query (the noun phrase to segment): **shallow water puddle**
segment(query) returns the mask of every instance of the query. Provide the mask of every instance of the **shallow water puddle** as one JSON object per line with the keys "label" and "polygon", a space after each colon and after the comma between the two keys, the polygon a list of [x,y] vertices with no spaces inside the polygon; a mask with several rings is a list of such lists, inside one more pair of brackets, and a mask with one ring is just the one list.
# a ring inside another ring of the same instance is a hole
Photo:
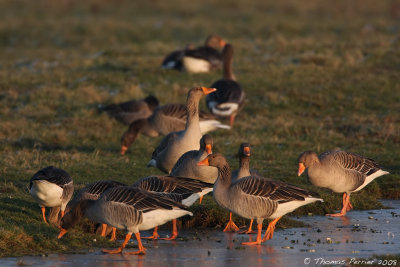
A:
{"label": "shallow water puddle", "polygon": [[[0,266],[14,266],[18,265],[41,266],[170,266],[187,266],[195,264],[199,266],[259,266],[273,265],[284,266],[299,266],[303,265],[316,266],[329,264],[334,265],[345,265],[352,263],[378,264],[377,260],[368,263],[367,260],[374,254],[400,254],[400,200],[384,200],[382,204],[395,208],[393,209],[362,211],[350,211],[345,218],[333,218],[322,216],[305,216],[294,218],[303,221],[311,226],[310,228],[293,228],[284,230],[278,229],[275,233],[273,239],[266,242],[259,246],[242,246],[241,242],[248,241],[249,236],[229,233],[223,233],[221,229],[216,230],[202,229],[197,231],[191,230],[180,230],[180,238],[176,241],[143,241],[148,253],[144,256],[122,255],[105,255],[99,250],[83,254],[52,254],[47,257],[34,257],[30,256],[0,259]],[[166,235],[167,231],[160,234]],[[255,234],[251,237],[255,240]],[[136,240],[132,241],[136,244]],[[400,266],[400,262],[396,264]],[[388,266],[396,266],[392,264]]]}

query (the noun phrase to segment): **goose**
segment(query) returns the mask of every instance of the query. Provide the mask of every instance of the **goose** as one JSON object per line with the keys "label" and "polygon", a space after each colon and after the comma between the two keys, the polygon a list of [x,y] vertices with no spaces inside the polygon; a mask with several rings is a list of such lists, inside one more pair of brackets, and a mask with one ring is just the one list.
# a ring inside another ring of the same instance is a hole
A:
{"label": "goose", "polygon": [[109,116],[114,118],[118,121],[126,125],[131,124],[135,120],[148,118],[159,105],[159,100],[154,96],[150,95],[145,98],[140,100],[133,100],[116,104],[112,104],[99,108],[100,111],[106,112]]}
{"label": "goose", "polygon": [[210,167],[198,166],[197,162],[204,159],[207,155],[212,154],[213,140],[210,135],[206,134],[200,140],[200,150],[192,150],[185,153],[180,157],[174,166],[171,171],[171,176],[177,176],[190,178],[197,179],[201,181],[209,183],[214,184],[218,176],[218,172],[216,168]]}
{"label": "goose", "polygon": [[[161,135],[167,135],[172,132],[180,131],[185,129],[187,117],[187,110],[186,105],[180,104],[167,104],[157,108],[149,118],[137,120],[131,123],[127,131],[121,136],[121,155],[124,155],[129,147],[136,139],[139,133],[149,136],[155,137]],[[216,120],[214,115],[212,114],[200,111],[199,114],[200,122],[200,130],[202,134],[215,130],[219,128],[224,129],[230,129],[230,126],[222,124],[220,121]]]}
{"label": "goose", "polygon": [[189,90],[186,104],[187,110],[187,119],[184,131],[174,132],[166,136],[155,149],[152,155],[152,158],[147,165],[149,167],[158,167],[162,172],[170,173],[173,167],[181,155],[190,150],[199,150],[199,142],[202,136],[200,129],[199,118],[199,102],[202,96],[207,95],[215,91],[215,88],[195,87]]}
{"label": "goose", "polygon": [[194,49],[185,49],[181,55],[181,70],[184,70],[190,73],[204,73],[209,72],[215,69],[220,69],[222,62],[222,55],[217,49],[224,47],[226,43],[220,36],[216,35],[210,35],[207,39],[205,45]]}
{"label": "goose", "polygon": [[[181,203],[186,206],[191,206],[199,197],[201,202],[202,197],[213,190],[213,184],[207,183],[199,180],[183,177],[165,176],[161,176],[151,176],[145,177],[140,179],[131,186],[136,187],[149,192],[160,193],[166,193],[166,196],[176,201]],[[176,223],[176,219],[172,220],[173,228],[171,237],[167,238],[160,238],[166,240],[174,240],[178,236],[178,232]],[[149,237],[144,237],[147,239],[155,239],[159,238],[158,232],[158,228],[156,227],[153,232],[153,235]]]}
{"label": "goose", "polygon": [[213,83],[211,87],[218,89],[215,94],[209,95],[206,98],[206,103],[209,110],[214,114],[218,116],[230,118],[230,125],[233,126],[234,121],[237,114],[240,109],[243,106],[245,98],[245,94],[240,84],[237,82],[235,77],[232,71],[233,49],[232,45],[226,44],[223,51],[223,78],[218,80]]}
{"label": "goose", "polygon": [[[67,203],[69,202],[72,196],[74,191],[74,187],[73,182],[71,177],[65,170],[57,168],[53,166],[49,166],[39,170],[39,171],[34,174],[30,180],[29,190],[32,196],[39,204],[41,208],[43,220],[47,224],[45,213],[45,207],[60,207],[61,212],[61,217],[65,216],[64,215]],[[59,217],[57,213],[55,217]]]}
{"label": "goose", "polygon": [[[249,143],[242,143],[239,148],[238,154],[239,158],[239,169],[232,171],[232,183],[234,183],[240,179],[244,177],[253,176],[261,176],[258,172],[254,170],[250,170],[250,162],[251,148]],[[235,232],[239,230],[239,229],[236,225],[232,219],[232,212],[230,212],[229,216],[229,220],[224,230],[223,229],[224,232],[231,231]],[[251,219],[249,227],[247,231],[239,232],[240,233],[244,233],[249,234],[253,233],[252,228],[253,223],[253,219]]]}
{"label": "goose", "polygon": [[103,249],[103,252],[111,254],[121,253],[130,239],[133,233],[135,234],[138,244],[139,251],[129,252],[125,254],[145,254],[146,250],[142,244],[139,231],[151,229],[170,220],[186,215],[193,215],[185,206],[161,194],[157,194],[144,191],[138,188],[125,186],[117,186],[109,189],[102,194],[98,200],[94,200],[86,199],[81,201],[63,218],[60,232],[57,238],[60,238],[84,216],[94,221],[97,221],[117,228],[126,230],[127,234],[121,246],[115,250],[111,250]]}
{"label": "goose", "polygon": [[389,174],[389,172],[382,170],[378,164],[374,160],[366,158],[357,154],[352,153],[339,150],[324,152],[319,157],[314,151],[306,151],[300,154],[298,161],[298,177],[307,169],[307,172],[310,182],[317,187],[327,188],[337,193],[343,193],[343,201],[341,213],[327,214],[327,216],[345,216],[347,211],[349,211],[353,208],[350,202],[350,193],[359,191],[375,179],[383,175]]}
{"label": "goose", "polygon": [[184,70],[182,60],[186,50],[190,50],[195,49],[195,46],[193,44],[189,44],[182,50],[176,50],[167,55],[164,59],[161,65],[162,68],[165,69],[174,69],[179,71],[183,71]]}
{"label": "goose", "polygon": [[[126,186],[126,184],[117,181],[109,180],[102,180],[91,183],[87,185],[79,191],[75,197],[69,202],[66,209],[67,213],[74,208],[74,206],[84,200],[95,200],[99,199],[100,195],[107,190],[114,187],[119,186]],[[101,228],[101,236],[105,237],[106,233],[107,225],[102,223]],[[112,226],[112,235],[110,239],[112,241],[116,241],[116,228]]]}
{"label": "goose", "polygon": [[[214,200],[222,207],[227,209],[236,214],[249,219],[257,219],[258,228],[257,239],[253,242],[244,242],[243,245],[257,245],[273,237],[275,226],[279,219],[284,215],[304,205],[319,201],[323,201],[316,193],[310,192],[301,188],[278,181],[269,180],[259,176],[251,176],[243,177],[232,184],[232,178],[230,166],[224,157],[220,154],[211,154],[197,164],[201,165],[218,167],[219,175],[214,187],[213,192]],[[262,224],[263,220],[268,218],[273,219],[270,223],[263,238],[261,240]]]}

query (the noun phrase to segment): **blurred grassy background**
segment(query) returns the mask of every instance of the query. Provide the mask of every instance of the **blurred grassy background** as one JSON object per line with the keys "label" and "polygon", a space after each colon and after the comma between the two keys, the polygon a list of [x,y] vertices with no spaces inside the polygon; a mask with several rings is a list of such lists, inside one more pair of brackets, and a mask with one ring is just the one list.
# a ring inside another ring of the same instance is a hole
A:
{"label": "blurred grassy background", "polygon": [[[246,105],[238,116],[234,130],[212,132],[215,143],[214,151],[225,154],[233,168],[237,167],[237,151],[241,142],[249,142],[253,145],[251,165],[266,176],[296,184],[320,193],[327,203],[300,209],[296,214],[311,212],[321,214],[331,209],[340,209],[341,195],[312,187],[304,177],[297,178],[297,156],[304,150],[326,151],[337,147],[375,159],[392,174],[380,178],[352,197],[354,207],[360,209],[381,207],[377,198],[400,198],[400,114],[400,4],[396,1],[296,1],[292,0],[278,1],[187,1],[179,0],[163,1],[95,0],[81,1],[0,1],[0,138],[0,256],[42,253],[48,251],[66,251],[93,246],[111,245],[101,238],[95,243],[92,236],[77,229],[62,241],[54,239],[58,229],[42,224],[39,208],[30,196],[27,187],[30,178],[38,169],[51,165],[63,168],[71,174],[78,190],[86,183],[102,179],[115,179],[129,184],[141,177],[161,172],[144,167],[160,139],[140,136],[125,156],[119,156],[120,138],[126,127],[96,111],[97,105],[119,102],[154,94],[164,103],[175,102],[184,103],[188,89],[195,85],[209,85],[220,77],[221,73],[195,75],[159,69],[160,63],[166,54],[189,43],[200,45],[210,33],[219,34],[235,48],[234,72],[247,93]],[[217,226],[225,223],[227,215],[208,197],[204,206],[194,205],[195,219],[185,222],[189,226]]]}

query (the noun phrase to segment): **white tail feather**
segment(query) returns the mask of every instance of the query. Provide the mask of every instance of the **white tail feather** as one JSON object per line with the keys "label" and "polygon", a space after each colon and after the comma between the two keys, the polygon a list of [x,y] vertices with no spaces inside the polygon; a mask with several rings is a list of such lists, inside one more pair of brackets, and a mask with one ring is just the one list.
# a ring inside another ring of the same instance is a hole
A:
{"label": "white tail feather", "polygon": [[216,120],[207,120],[205,121],[200,121],[200,130],[202,134],[208,133],[208,132],[216,130],[219,128],[226,129],[230,129],[232,128],[228,125],[223,124],[220,122]]}
{"label": "white tail feather", "polygon": [[[212,113],[219,116],[229,116],[233,113],[238,110],[239,106],[237,103],[222,103],[212,108]],[[222,109],[224,110],[221,110]]]}
{"label": "white tail feather", "polygon": [[381,170],[378,170],[378,171],[366,177],[366,178],[363,184],[355,190],[352,192],[356,192],[362,189],[363,188],[375,179],[383,175],[389,174],[389,172]]}

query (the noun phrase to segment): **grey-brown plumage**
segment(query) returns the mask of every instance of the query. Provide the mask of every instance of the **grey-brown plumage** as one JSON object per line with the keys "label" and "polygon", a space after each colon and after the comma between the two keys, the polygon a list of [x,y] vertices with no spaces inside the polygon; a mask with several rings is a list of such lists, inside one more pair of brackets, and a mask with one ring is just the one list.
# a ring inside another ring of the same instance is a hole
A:
{"label": "grey-brown plumage", "polygon": [[109,116],[114,118],[118,121],[122,123],[127,125],[131,124],[135,120],[148,118],[159,104],[159,102],[157,98],[151,95],[150,95],[145,98],[140,100],[133,100],[116,104],[112,104],[99,108],[100,111],[106,112]]}
{"label": "grey-brown plumage", "polygon": [[195,48],[185,49],[181,55],[181,61],[180,66],[181,66],[180,70],[186,70],[187,72],[194,73],[208,72],[217,69],[221,68],[222,60],[222,56],[219,50],[221,48],[226,44],[224,40],[219,36],[217,35],[210,35],[207,39],[204,46],[202,46]]}
{"label": "grey-brown plumage", "polygon": [[[39,204],[42,210],[43,221],[47,222],[45,218],[45,207],[60,207],[61,216],[63,216],[67,203],[69,202],[73,194],[74,188],[73,182],[71,176],[64,170],[57,168],[53,166],[49,166],[36,172],[30,180],[29,189],[32,196]],[[50,222],[56,223],[58,218],[58,214],[53,214]]]}
{"label": "grey-brown plumage", "polygon": [[[215,201],[222,207],[245,218],[257,220],[259,233],[256,242],[250,242],[245,244],[261,244],[261,229],[263,220],[267,218],[275,219],[273,227],[279,218],[299,207],[317,201],[322,201],[317,194],[303,189],[296,186],[277,181],[273,181],[259,176],[250,176],[242,178],[232,184],[231,168],[225,158],[220,154],[212,154],[198,164],[207,164],[218,168],[219,175],[214,187],[213,193]],[[268,239],[272,237],[273,231],[268,233],[264,239]]]}
{"label": "grey-brown plumage", "polygon": [[171,176],[178,176],[196,179],[205,182],[214,184],[218,176],[218,171],[215,167],[199,166],[198,167],[197,162],[204,159],[207,155],[212,153],[213,141],[211,135],[205,134],[200,140],[200,150],[192,150],[185,153],[181,156],[174,166],[171,172]]}
{"label": "grey-brown plumage", "polygon": [[[161,194],[153,193],[144,191],[136,187],[118,186],[109,189],[102,194],[98,200],[81,200],[62,220],[62,230],[60,233],[59,238],[69,229],[75,225],[84,215],[91,220],[110,225],[117,228],[127,230],[129,239],[132,233],[137,233],[141,230],[147,230],[161,224],[184,215],[192,215],[191,212],[187,211],[185,206],[166,197]],[[124,241],[121,251],[126,244]]]}
{"label": "grey-brown plumage", "polygon": [[210,86],[213,88],[217,88],[217,92],[214,94],[206,96],[206,101],[208,109],[214,114],[218,116],[225,117],[230,117],[230,123],[232,127],[234,119],[239,111],[243,106],[245,98],[245,94],[243,89],[241,85],[237,82],[232,70],[233,52],[233,48],[231,44],[226,44],[223,51],[224,62],[223,67],[223,78],[215,82]]}
{"label": "grey-brown plumage", "polygon": [[243,217],[251,219],[256,219],[261,223],[264,218],[275,218],[283,215],[290,211],[282,214],[278,209],[279,205],[293,201],[304,201],[303,205],[308,203],[306,199],[311,197],[315,201],[320,200],[317,194],[295,186],[284,183],[279,181],[275,181],[258,176],[253,176],[243,177],[233,184],[231,178],[231,170],[225,158],[219,154],[212,154],[207,157],[210,166],[218,167],[219,172],[219,176],[214,186],[214,197],[217,203],[222,206]]}
{"label": "grey-brown plumage", "polygon": [[75,205],[79,202],[83,200],[89,199],[92,200],[97,200],[100,196],[103,193],[107,190],[114,187],[119,186],[126,186],[126,184],[117,181],[109,180],[100,180],[102,181],[97,181],[89,184],[87,185],[79,191],[73,199],[69,202],[67,206],[67,210],[74,206]]}
{"label": "grey-brown plumage", "polygon": [[343,192],[350,193],[360,190],[374,179],[380,176],[389,173],[382,170],[380,166],[373,160],[353,153],[342,151],[331,151],[323,153],[318,157],[316,153],[311,151],[305,151],[299,157],[298,162],[303,163],[308,172],[310,182],[316,186],[321,187],[328,188],[337,193]]}
{"label": "grey-brown plumage", "polygon": [[239,148],[238,154],[239,158],[239,168],[233,171],[232,172],[232,182],[235,182],[240,179],[244,177],[251,176],[261,176],[256,170],[252,169],[250,169],[250,165],[251,147],[249,143],[242,143]]}
{"label": "grey-brown plumage", "polygon": [[152,156],[152,160],[148,163],[147,167],[154,166],[167,173],[170,173],[173,167],[181,155],[190,150],[199,150],[199,144],[202,134],[200,130],[199,117],[199,102],[202,96],[213,92],[216,90],[203,87],[195,87],[189,90],[186,104],[187,112],[187,117],[185,129],[175,134],[170,135],[168,141],[163,140],[160,144],[160,147],[156,148]]}
{"label": "grey-brown plumage", "polygon": [[[122,147],[121,152],[123,155],[128,148],[136,139],[139,133],[149,136],[155,137],[161,135],[167,135],[173,132],[182,131],[185,129],[187,117],[187,110],[186,105],[180,104],[166,104],[155,109],[152,115],[146,119],[140,119],[131,123],[128,129],[121,138],[121,143]],[[206,112],[199,111],[200,131],[204,133],[215,130],[218,128],[230,128],[216,120],[214,115]]]}
{"label": "grey-brown plumage", "polygon": [[339,193],[343,192],[343,204],[342,211],[337,214],[327,214],[334,216],[344,216],[346,212],[352,209],[352,206],[350,202],[350,194],[353,192],[359,191],[379,176],[381,176],[389,173],[382,170],[378,164],[375,161],[353,153],[338,150],[325,152],[319,156],[314,152],[310,151],[303,152],[298,159],[299,167],[298,174],[299,176],[307,169],[308,176],[311,183],[316,186],[330,189],[335,192]]}
{"label": "grey-brown plumage", "polygon": [[[149,176],[140,179],[131,186],[136,187],[149,192],[162,193],[166,193],[165,197],[169,197],[187,206],[191,205],[201,196],[213,190],[213,184],[208,183],[197,180],[184,177],[166,176]],[[167,195],[172,193],[172,196]]]}
{"label": "grey-brown plumage", "polygon": [[[199,57],[207,60],[210,59],[214,64],[217,68],[219,63],[220,65],[222,57],[221,54],[218,50],[224,46],[225,42],[220,36],[216,35],[209,35],[205,41],[205,45],[197,48],[191,44],[187,45],[185,49],[181,50],[176,50],[167,55],[162,62],[161,67],[165,69],[173,69],[183,71],[184,69],[183,61],[183,57],[187,54],[187,55],[194,54]],[[214,62],[216,58],[216,60],[220,62]],[[210,49],[211,52],[207,53]]]}

